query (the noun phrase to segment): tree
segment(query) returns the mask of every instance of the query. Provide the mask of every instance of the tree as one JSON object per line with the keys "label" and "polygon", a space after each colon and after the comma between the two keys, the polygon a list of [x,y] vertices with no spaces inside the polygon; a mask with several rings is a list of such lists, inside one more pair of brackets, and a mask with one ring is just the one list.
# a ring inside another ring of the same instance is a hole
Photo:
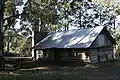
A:
{"label": "tree", "polygon": [[[4,23],[3,30],[4,30],[4,35],[5,37],[4,37],[4,44],[6,48],[6,45],[5,44],[8,43],[8,45],[7,45],[7,50],[5,49],[5,53],[6,51],[9,51],[9,45],[11,40],[10,40],[12,38],[13,35],[9,34],[9,33],[7,33],[11,29],[13,30],[13,34],[17,30],[14,28],[14,25],[16,24],[16,16],[15,15],[16,15],[16,3],[15,2],[16,0],[7,0],[5,1],[5,8],[4,9],[6,10],[4,11],[4,21],[6,22]],[[8,35],[6,36],[6,35]],[[13,28],[13,29],[12,28]],[[7,40],[8,39],[8,40]],[[7,40],[7,41],[6,41]]]}
{"label": "tree", "polygon": [[[32,41],[32,48],[34,45],[34,31],[47,32],[48,32],[50,27],[51,27],[52,24],[57,24],[55,23],[56,21],[56,17],[57,19],[56,15],[56,11],[55,7],[56,3],[56,0],[28,0],[27,4],[26,2],[24,9],[23,7],[23,13],[26,13],[23,15],[21,15],[21,28],[24,27],[24,28],[28,28],[31,32],[29,35],[33,37],[31,37]],[[34,50],[32,50],[32,55],[34,58]]]}
{"label": "tree", "polygon": [[25,5],[23,12],[27,13],[26,14],[21,16],[21,20],[23,20],[20,22],[25,22],[29,24],[31,24],[32,30],[35,30],[35,26],[38,27],[39,26],[40,31],[46,31],[50,28],[46,27],[52,24],[55,24],[56,16],[56,11],[55,7],[56,1],[54,0],[44,0],[46,1],[40,0],[28,0],[28,1]]}
{"label": "tree", "polygon": [[4,69],[4,49],[3,46],[4,48],[3,44],[4,46],[3,41],[3,28],[4,20],[3,22],[4,16],[4,1],[2,1],[4,0],[0,1],[0,69]]}
{"label": "tree", "polygon": [[115,16],[114,13],[110,13],[113,11],[111,9],[106,7],[107,6],[103,6],[99,4],[94,3],[90,0],[86,2],[86,1],[73,0],[72,2],[66,2],[66,0],[62,2],[61,1],[60,8],[58,5],[58,14],[59,18],[58,22],[58,26],[62,25],[63,26],[67,25],[68,28],[66,29],[69,29],[69,27],[74,26],[78,28],[94,27],[101,25],[104,26],[110,27],[114,25]]}
{"label": "tree", "polygon": [[[73,26],[79,28],[95,27],[101,25],[109,27],[114,26],[114,21],[115,15],[111,12],[113,11],[117,12],[118,8],[117,11],[115,6],[115,9],[111,9],[110,7],[107,7],[111,5],[107,5],[110,1],[107,4],[106,2],[106,6],[105,6],[94,1],[92,3],[92,0],[88,0],[87,2],[83,0],[63,0],[59,1],[53,0],[28,0],[26,4],[24,5],[23,12],[19,14],[19,16],[15,14],[17,12],[15,8],[15,4],[14,0],[6,0],[5,4],[5,18],[6,22],[4,25],[4,31],[6,36],[5,41],[8,43],[5,43],[5,50],[8,51],[14,52],[15,50],[15,53],[24,53],[24,50],[29,49],[30,52],[30,46],[32,46],[27,44],[30,43],[33,36],[32,35],[33,31],[37,30],[38,31],[44,31],[42,32],[51,31],[49,30],[54,31],[68,30]],[[21,24],[19,29],[14,28],[14,26],[16,23],[16,18],[18,18],[21,20],[20,24]],[[17,47],[14,45],[15,43],[17,46]],[[28,54],[29,52],[25,53]],[[6,37],[9,36],[11,37]],[[8,47],[11,46],[10,48]],[[21,44],[22,43],[24,44]]]}
{"label": "tree", "polygon": [[22,28],[24,29],[18,29],[14,30],[14,29],[10,27],[10,28],[6,30],[4,34],[5,38],[4,41],[5,42],[4,45],[5,45],[4,50],[6,51],[5,54],[8,55],[9,53],[18,54],[20,56],[24,56],[29,55],[30,57],[30,53],[31,49],[30,51],[31,41],[30,42],[31,39],[29,37],[29,30]]}
{"label": "tree", "polygon": [[93,2],[101,5],[112,9],[112,11],[113,11],[117,14],[119,15],[120,13],[120,1],[118,0],[93,0]]}

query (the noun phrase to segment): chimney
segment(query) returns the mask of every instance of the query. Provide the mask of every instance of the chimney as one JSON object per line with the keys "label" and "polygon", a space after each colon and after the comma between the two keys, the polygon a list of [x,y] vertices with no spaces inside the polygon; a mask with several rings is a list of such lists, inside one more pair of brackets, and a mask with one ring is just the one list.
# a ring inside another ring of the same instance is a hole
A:
{"label": "chimney", "polygon": [[[35,31],[33,31],[32,46],[33,47],[39,42],[47,36],[48,32]],[[32,55],[33,59],[35,59],[36,61],[37,55],[37,54],[35,50],[33,48],[32,51]]]}

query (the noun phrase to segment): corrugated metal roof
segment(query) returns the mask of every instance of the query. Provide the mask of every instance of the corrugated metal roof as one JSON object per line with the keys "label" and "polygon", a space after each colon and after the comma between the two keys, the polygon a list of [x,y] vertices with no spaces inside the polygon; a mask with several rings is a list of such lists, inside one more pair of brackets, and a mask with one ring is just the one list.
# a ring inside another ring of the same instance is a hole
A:
{"label": "corrugated metal roof", "polygon": [[102,26],[98,26],[100,27],[90,28],[80,29],[67,31],[59,32],[54,32],[48,33],[50,34],[36,45],[35,46],[34,48],[36,49],[40,49],[53,48],[86,48],[90,47],[90,46],[94,40],[95,40],[98,35],[102,30],[104,27]]}

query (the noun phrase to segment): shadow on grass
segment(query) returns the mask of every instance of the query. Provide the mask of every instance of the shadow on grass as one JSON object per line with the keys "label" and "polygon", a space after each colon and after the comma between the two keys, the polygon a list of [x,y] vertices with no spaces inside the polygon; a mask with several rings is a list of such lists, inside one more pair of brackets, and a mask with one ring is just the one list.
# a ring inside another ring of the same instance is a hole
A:
{"label": "shadow on grass", "polygon": [[120,59],[114,59],[116,60],[111,60],[103,63],[95,64],[89,64],[85,66],[79,67],[81,66],[68,66],[52,65],[40,67],[39,66],[34,68],[25,69],[21,69],[16,71],[10,72],[6,72],[6,75],[4,71],[4,74],[0,74],[0,80],[26,80],[24,79],[31,80],[120,80]]}

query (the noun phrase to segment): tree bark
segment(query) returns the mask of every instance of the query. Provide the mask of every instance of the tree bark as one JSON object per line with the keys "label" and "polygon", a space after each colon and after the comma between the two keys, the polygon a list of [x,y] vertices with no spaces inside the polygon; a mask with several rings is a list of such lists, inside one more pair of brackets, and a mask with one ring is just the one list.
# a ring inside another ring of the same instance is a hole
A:
{"label": "tree bark", "polygon": [[4,19],[3,21],[4,15],[3,11],[4,13],[4,0],[1,0],[0,5],[0,69],[4,69],[4,46],[3,40],[4,38],[3,29]]}

